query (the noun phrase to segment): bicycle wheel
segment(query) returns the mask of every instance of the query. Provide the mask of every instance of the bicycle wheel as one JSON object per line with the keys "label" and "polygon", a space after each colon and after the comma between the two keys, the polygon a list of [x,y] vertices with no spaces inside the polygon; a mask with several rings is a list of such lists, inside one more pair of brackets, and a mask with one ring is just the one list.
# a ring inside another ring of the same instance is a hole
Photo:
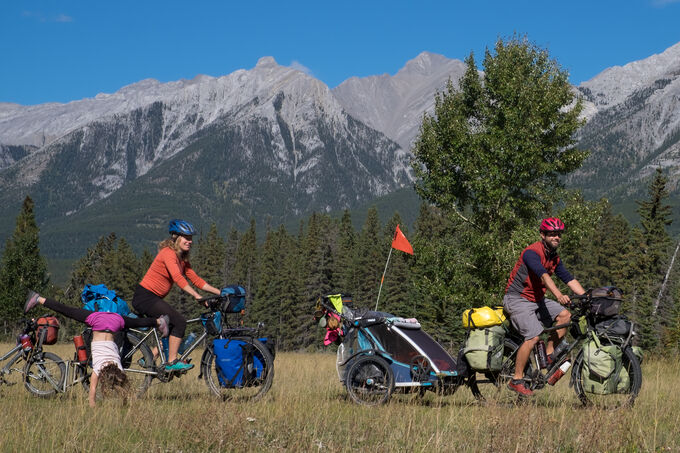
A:
{"label": "bicycle wheel", "polygon": [[26,364],[24,370],[24,384],[27,390],[35,395],[43,398],[52,396],[62,391],[65,378],[66,378],[66,367],[64,361],[58,356],[50,352],[41,352],[33,355]]}
{"label": "bicycle wheel", "polygon": [[345,382],[346,388],[351,399],[355,402],[359,404],[371,406],[383,404],[388,401],[394,389],[395,383],[394,374],[390,366],[386,360],[381,357],[372,355],[361,355],[352,360],[348,365]]}
{"label": "bicycle wheel", "polygon": [[247,337],[232,337],[227,343],[234,347],[237,355],[236,360],[236,368],[226,372],[220,367],[212,343],[206,348],[201,365],[201,372],[207,385],[213,394],[225,400],[236,401],[255,401],[263,397],[270,390],[274,376],[273,358],[267,347],[255,338]]}
{"label": "bicycle wheel", "polygon": [[131,332],[127,332],[121,351],[121,362],[126,373],[130,387],[138,397],[143,395],[150,385],[155,372],[153,354],[147,344],[141,342],[140,338]]}
{"label": "bicycle wheel", "polygon": [[593,406],[608,409],[613,409],[626,406],[632,406],[640,390],[642,382],[642,373],[639,360],[630,346],[623,350],[622,361],[622,368],[619,375],[619,382],[616,389],[613,393],[601,394],[592,393],[587,390],[586,378],[583,361],[583,351],[580,352],[574,364],[572,371],[572,376],[574,384],[574,389],[581,402],[585,405]]}

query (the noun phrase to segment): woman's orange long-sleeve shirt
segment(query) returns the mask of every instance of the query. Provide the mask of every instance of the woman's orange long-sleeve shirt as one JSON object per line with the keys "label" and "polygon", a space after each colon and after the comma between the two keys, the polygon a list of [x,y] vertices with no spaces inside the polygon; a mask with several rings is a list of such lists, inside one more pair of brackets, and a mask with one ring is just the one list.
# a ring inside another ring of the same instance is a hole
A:
{"label": "woman's orange long-sleeve shirt", "polygon": [[175,251],[169,247],[165,247],[158,253],[141,282],[140,285],[163,299],[167,295],[172,287],[173,281],[181,288],[185,287],[188,283],[186,279],[187,277],[197,288],[201,289],[207,283],[197,275],[191,267],[190,263],[180,260]]}

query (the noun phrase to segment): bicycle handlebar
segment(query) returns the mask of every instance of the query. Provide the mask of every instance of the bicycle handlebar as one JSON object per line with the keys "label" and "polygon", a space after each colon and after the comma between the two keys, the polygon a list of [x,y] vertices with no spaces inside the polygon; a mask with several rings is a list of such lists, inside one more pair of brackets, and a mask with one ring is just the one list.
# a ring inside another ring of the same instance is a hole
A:
{"label": "bicycle handlebar", "polygon": [[208,303],[208,307],[212,309],[216,309],[219,308],[219,303],[220,303],[228,296],[216,295],[212,295],[214,296],[209,296],[197,299],[197,302],[202,303]]}

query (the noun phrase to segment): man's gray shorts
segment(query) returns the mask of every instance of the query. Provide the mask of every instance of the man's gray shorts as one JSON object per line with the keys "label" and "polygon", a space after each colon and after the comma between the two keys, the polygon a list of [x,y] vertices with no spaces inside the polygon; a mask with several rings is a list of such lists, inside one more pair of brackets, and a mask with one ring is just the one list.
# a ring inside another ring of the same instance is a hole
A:
{"label": "man's gray shorts", "polygon": [[545,298],[540,302],[532,302],[522,297],[518,294],[506,293],[503,299],[503,306],[504,310],[509,316],[512,323],[515,328],[523,337],[526,340],[533,338],[541,334],[545,327],[550,327],[556,318],[565,308],[557,302],[553,300]]}

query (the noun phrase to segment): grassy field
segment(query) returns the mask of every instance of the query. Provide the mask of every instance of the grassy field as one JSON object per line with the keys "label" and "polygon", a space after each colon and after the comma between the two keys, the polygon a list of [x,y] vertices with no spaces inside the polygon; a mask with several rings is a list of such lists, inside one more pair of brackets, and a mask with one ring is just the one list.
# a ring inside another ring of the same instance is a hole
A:
{"label": "grassy field", "polygon": [[[167,384],[154,384],[146,396],[123,405],[122,400],[104,400],[94,410],[88,407],[85,392],[79,386],[54,399],[39,399],[29,394],[21,384],[0,387],[2,406],[0,413],[0,451],[67,451],[71,452],[114,451],[190,452],[205,451],[369,451],[373,453],[399,451],[507,451],[530,452],[680,451],[680,366],[676,360],[648,360],[643,365],[643,388],[634,408],[609,411],[582,408],[565,377],[556,387],[543,390],[530,402],[518,406],[492,397],[484,404],[476,402],[467,388],[461,388],[455,395],[446,397],[397,395],[385,406],[369,408],[351,404],[337,378],[333,355],[281,353],[276,358],[274,384],[269,394],[257,403],[224,403],[213,398],[196,370]],[[72,357],[72,345],[57,345],[47,348],[63,357]],[[0,345],[0,351],[6,351],[9,345]]]}

